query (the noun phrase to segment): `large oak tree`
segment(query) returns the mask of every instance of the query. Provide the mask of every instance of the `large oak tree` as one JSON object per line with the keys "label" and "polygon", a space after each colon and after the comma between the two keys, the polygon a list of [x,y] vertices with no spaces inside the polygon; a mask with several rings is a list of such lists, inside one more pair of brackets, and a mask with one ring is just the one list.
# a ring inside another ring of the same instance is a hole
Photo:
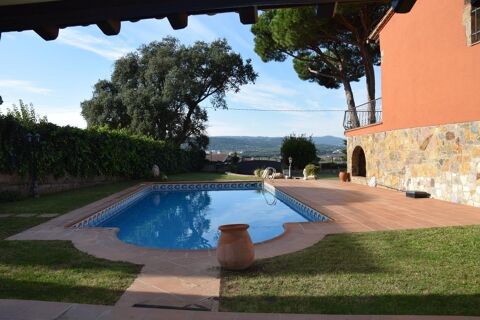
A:
{"label": "large oak tree", "polygon": [[110,80],[101,80],[95,85],[92,99],[82,102],[82,113],[89,126],[106,126],[110,128],[124,128],[132,132],[150,136],[156,139],[172,141],[179,145],[188,142],[204,148],[209,142],[205,134],[207,113],[199,104],[210,102],[212,108],[226,108],[225,94],[230,91],[238,92],[241,86],[255,81],[257,76],[249,60],[244,61],[240,55],[234,52],[225,40],[218,40],[211,43],[197,42],[191,46],[181,45],[177,39],[169,37],[159,42],[155,42],[142,46],[135,52],[126,55],[115,62],[113,73]]}

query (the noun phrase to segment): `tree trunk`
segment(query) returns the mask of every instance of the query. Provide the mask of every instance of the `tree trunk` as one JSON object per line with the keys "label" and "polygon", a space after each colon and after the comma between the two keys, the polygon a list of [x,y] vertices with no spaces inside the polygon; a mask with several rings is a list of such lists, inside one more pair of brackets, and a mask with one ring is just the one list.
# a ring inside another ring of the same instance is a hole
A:
{"label": "tree trunk", "polygon": [[191,130],[192,120],[191,118],[194,112],[197,105],[196,103],[191,103],[187,105],[188,107],[188,111],[186,115],[182,125],[182,129],[175,139],[176,144],[179,145],[183,144],[187,139],[188,137],[188,132]]}
{"label": "tree trunk", "polygon": [[348,126],[350,128],[355,128],[360,126],[360,124],[359,120],[355,106],[353,91],[352,89],[349,81],[345,79],[342,79],[342,82],[344,89],[347,102],[347,107],[348,111],[346,114]]}
{"label": "tree trunk", "polygon": [[361,51],[363,58],[363,63],[365,68],[366,84],[367,88],[368,106],[368,121],[370,125],[376,123],[376,117],[375,113],[376,109],[375,92],[376,91],[375,84],[375,75],[374,68],[370,54],[367,47],[362,47]]}

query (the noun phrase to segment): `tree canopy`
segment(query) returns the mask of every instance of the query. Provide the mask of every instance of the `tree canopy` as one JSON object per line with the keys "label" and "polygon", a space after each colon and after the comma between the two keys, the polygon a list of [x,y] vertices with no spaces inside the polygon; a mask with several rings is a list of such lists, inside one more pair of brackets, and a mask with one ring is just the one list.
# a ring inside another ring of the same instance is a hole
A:
{"label": "tree canopy", "polygon": [[375,4],[340,5],[334,18],[326,20],[317,18],[315,8],[311,7],[273,10],[265,12],[260,16],[257,24],[252,27],[252,31],[255,36],[255,52],[265,61],[284,61],[289,57],[293,58],[293,66],[300,79],[314,82],[326,88],[337,89],[343,86],[345,92],[348,109],[354,111],[355,103],[351,82],[359,81],[360,77],[367,76],[367,90],[369,100],[375,100],[375,76],[373,66],[380,63],[380,53],[378,45],[374,43],[367,43],[368,36],[386,11],[386,6]]}
{"label": "tree canopy", "polygon": [[205,148],[208,143],[208,139],[205,134],[207,113],[199,104],[209,102],[212,108],[227,108],[225,97],[227,92],[238,92],[241,86],[256,80],[257,75],[254,71],[249,59],[244,61],[240,55],[234,52],[225,40],[216,40],[211,43],[197,42],[190,46],[181,45],[176,38],[168,37],[160,41],[141,46],[138,50],[117,60],[110,80],[100,80],[94,87],[93,97],[81,103],[82,113],[89,127],[96,126],[105,126],[116,129],[124,128],[134,133],[146,135],[161,140],[170,140],[177,144],[189,143]]}
{"label": "tree canopy", "polygon": [[281,149],[282,163],[285,165],[289,165],[289,157],[292,157],[292,167],[298,169],[303,169],[308,164],[314,162],[318,160],[316,155],[317,151],[311,137],[308,138],[304,135],[298,135],[292,134],[283,138]]}
{"label": "tree canopy", "polygon": [[41,116],[36,112],[34,107],[32,103],[29,104],[25,103],[20,98],[18,106],[14,103],[11,108],[6,108],[6,116],[10,116],[19,122],[22,126],[29,127],[41,123],[48,123],[48,120],[46,116]]}

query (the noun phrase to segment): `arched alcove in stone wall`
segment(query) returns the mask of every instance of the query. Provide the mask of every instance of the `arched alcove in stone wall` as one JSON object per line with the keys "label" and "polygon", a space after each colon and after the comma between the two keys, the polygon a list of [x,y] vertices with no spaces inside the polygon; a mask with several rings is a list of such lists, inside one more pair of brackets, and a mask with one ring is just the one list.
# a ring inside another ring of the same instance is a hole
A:
{"label": "arched alcove in stone wall", "polygon": [[358,146],[356,146],[352,154],[352,176],[357,176],[366,177],[366,160],[365,153],[362,147]]}

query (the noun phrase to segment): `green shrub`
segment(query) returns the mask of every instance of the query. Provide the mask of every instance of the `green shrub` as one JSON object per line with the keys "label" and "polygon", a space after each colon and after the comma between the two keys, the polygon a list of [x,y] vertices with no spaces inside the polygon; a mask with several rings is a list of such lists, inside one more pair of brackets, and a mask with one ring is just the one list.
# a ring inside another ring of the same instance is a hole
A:
{"label": "green shrub", "polygon": [[309,138],[303,135],[295,136],[297,135],[293,134],[288,136],[283,139],[281,149],[282,162],[287,168],[289,164],[288,159],[290,156],[293,159],[292,166],[295,169],[302,169],[308,164],[312,162],[317,161],[316,150],[315,144],[313,142],[311,137]]}
{"label": "green shrub", "polygon": [[227,169],[226,171],[233,173],[237,173],[238,169],[238,166],[234,164],[229,164],[231,165],[228,165],[226,169]]}
{"label": "green shrub", "polygon": [[315,176],[319,175],[320,171],[320,167],[314,164],[307,164],[309,165],[305,166],[306,175],[309,176]]}
{"label": "green shrub", "polygon": [[191,160],[198,161],[204,158],[202,150],[184,150],[169,142],[155,140],[144,136],[131,136],[125,130],[89,129],[81,129],[70,127],[60,127],[48,122],[32,124],[27,128],[10,116],[0,116],[0,173],[17,174],[24,176],[28,174],[30,159],[30,147],[25,138],[28,132],[40,133],[41,140],[36,149],[38,174],[40,178],[51,174],[58,178],[67,175],[76,177],[111,176],[134,178],[151,177],[151,169],[154,164],[158,165],[161,171],[167,174],[192,170],[196,165]]}

